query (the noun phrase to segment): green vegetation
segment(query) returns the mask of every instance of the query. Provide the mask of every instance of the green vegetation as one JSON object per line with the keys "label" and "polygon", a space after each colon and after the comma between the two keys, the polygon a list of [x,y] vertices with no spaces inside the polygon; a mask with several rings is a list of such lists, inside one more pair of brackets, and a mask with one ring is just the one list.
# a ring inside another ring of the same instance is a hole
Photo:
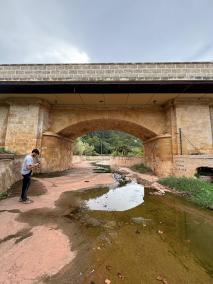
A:
{"label": "green vegetation", "polygon": [[79,155],[103,155],[124,156],[143,156],[143,145],[141,140],[129,134],[123,132],[117,131],[99,131],[95,132],[92,132],[77,139],[74,148],[74,154]]}
{"label": "green vegetation", "polygon": [[93,155],[91,156],[95,155],[94,146],[82,141],[81,138],[78,138],[75,143],[74,145],[74,149],[73,151],[75,155]]}
{"label": "green vegetation", "polygon": [[15,153],[9,150],[4,148],[5,147],[0,147],[0,155],[1,153],[6,154],[13,154]]}
{"label": "green vegetation", "polygon": [[171,176],[172,177],[168,177],[160,179],[159,182],[160,183],[176,190],[180,192],[183,192],[186,197],[186,198],[199,205],[203,207],[205,207],[213,209],[213,184],[208,182],[193,178],[180,177],[180,178],[175,177]]}
{"label": "green vegetation", "polygon": [[136,171],[142,173],[152,173],[152,171],[149,167],[145,166],[142,162],[141,164],[135,165],[130,168],[134,171]]}
{"label": "green vegetation", "polygon": [[0,192],[0,200],[5,199],[9,196],[8,195],[7,192]]}

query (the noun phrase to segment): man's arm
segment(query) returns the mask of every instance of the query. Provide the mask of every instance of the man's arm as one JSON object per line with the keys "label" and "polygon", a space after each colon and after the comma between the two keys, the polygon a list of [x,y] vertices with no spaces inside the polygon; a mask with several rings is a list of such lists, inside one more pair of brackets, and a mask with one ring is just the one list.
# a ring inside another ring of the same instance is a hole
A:
{"label": "man's arm", "polygon": [[31,170],[35,168],[39,167],[40,163],[37,163],[33,164],[27,165],[27,169],[30,170]]}
{"label": "man's arm", "polygon": [[26,167],[28,170],[32,170],[39,167],[40,163],[41,162],[37,161],[36,164],[33,159],[29,158],[26,160]]}

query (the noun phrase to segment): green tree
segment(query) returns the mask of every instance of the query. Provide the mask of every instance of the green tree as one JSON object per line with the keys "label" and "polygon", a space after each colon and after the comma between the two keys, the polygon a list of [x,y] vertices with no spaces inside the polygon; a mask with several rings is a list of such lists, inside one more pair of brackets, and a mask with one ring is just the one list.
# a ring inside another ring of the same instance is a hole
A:
{"label": "green tree", "polygon": [[76,155],[93,155],[95,151],[94,150],[94,146],[82,141],[81,138],[77,138],[79,139],[76,139],[74,146],[73,153]]}
{"label": "green tree", "polygon": [[113,155],[121,155],[138,156],[142,156],[143,154],[143,145],[141,140],[127,133],[122,132],[118,131],[94,131],[96,132],[91,132],[86,135],[85,135],[80,138],[82,142],[87,143],[91,146],[93,146],[94,150],[93,154],[98,153],[96,154]]}

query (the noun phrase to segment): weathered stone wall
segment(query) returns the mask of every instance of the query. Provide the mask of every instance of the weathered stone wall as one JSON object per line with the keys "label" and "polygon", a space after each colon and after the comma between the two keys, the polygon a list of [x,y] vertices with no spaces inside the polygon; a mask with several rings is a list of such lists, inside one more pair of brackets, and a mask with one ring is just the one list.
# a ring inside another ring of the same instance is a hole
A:
{"label": "weathered stone wall", "polygon": [[212,142],[213,140],[213,106],[210,106],[209,111],[210,109],[210,117],[211,123],[212,137]]}
{"label": "weathered stone wall", "polygon": [[3,81],[74,81],[122,81],[171,80],[213,80],[213,62],[199,62],[197,63],[137,63],[93,64],[46,64],[4,65],[0,65],[0,80]]}
{"label": "weathered stone wall", "polygon": [[[186,154],[203,153],[213,153],[213,142],[210,113],[209,105],[204,103],[198,103],[191,101],[192,102],[177,104],[176,107],[176,125],[179,138],[179,128],[181,128],[182,134],[182,150],[183,150],[182,154]],[[180,154],[180,141],[178,138],[179,150],[178,154]]]}
{"label": "weathered stone wall", "polygon": [[[2,112],[0,119],[0,124],[4,125],[4,128],[0,129],[0,135],[2,143],[8,149],[14,151],[18,154],[25,154],[31,152],[34,147],[40,148],[41,146],[42,133],[48,128],[49,124],[48,120],[49,112],[48,108],[42,104],[42,100],[24,99],[8,100],[8,108],[5,107]],[[4,124],[6,121],[6,127]],[[9,110],[7,114],[7,109]]]}
{"label": "weathered stone wall", "polygon": [[43,133],[49,129],[49,123],[50,125],[49,118],[49,106],[47,105],[42,104],[40,105],[39,106],[38,123],[37,129],[36,140],[36,147],[40,149],[41,149],[42,145],[42,141]]}
{"label": "weathered stone wall", "polygon": [[82,154],[82,156],[78,155],[73,155],[72,158],[72,165],[82,162],[87,160],[87,156],[83,156]]}
{"label": "weathered stone wall", "polygon": [[24,104],[24,102],[21,104],[11,104],[10,107],[8,117],[7,131],[5,140],[5,144],[6,148],[10,149],[17,152],[19,154],[24,154],[30,152],[36,146],[37,142],[37,132],[38,122],[39,106],[31,104]]}
{"label": "weathered stone wall", "polygon": [[8,117],[9,106],[7,105],[0,105],[0,147],[4,147],[5,145],[5,139],[7,127],[7,123]]}
{"label": "weathered stone wall", "polygon": [[175,157],[174,155],[173,174],[175,176],[184,176],[188,177],[195,176],[193,175],[198,172],[195,170],[199,167],[213,167],[213,155],[176,155]]}
{"label": "weathered stone wall", "polygon": [[61,171],[69,169],[72,167],[72,141],[62,136],[57,135],[53,133],[48,132],[43,134],[41,152],[41,172],[46,173],[46,172],[50,172]]}
{"label": "weathered stone wall", "polygon": [[142,157],[121,157],[103,156],[78,156],[74,155],[72,161],[73,164],[81,162],[86,160],[89,161],[103,161],[112,166],[113,167],[130,167],[135,165],[140,164],[144,162],[144,158]]}
{"label": "weathered stone wall", "polygon": [[171,136],[169,135],[161,135],[149,140],[145,142],[144,143],[145,154],[144,161],[146,166],[150,167],[153,171],[153,172],[159,176],[166,176],[171,175],[172,171],[172,155]]}
{"label": "weathered stone wall", "polygon": [[21,167],[24,157],[25,156],[16,156],[9,159],[1,159],[1,156],[0,159],[0,192],[5,192],[16,182],[22,178],[20,171],[21,171]]}
{"label": "weathered stone wall", "polygon": [[111,157],[110,161],[109,162],[112,167],[131,167],[135,165],[137,165],[143,163],[144,163],[144,158],[140,157]]}

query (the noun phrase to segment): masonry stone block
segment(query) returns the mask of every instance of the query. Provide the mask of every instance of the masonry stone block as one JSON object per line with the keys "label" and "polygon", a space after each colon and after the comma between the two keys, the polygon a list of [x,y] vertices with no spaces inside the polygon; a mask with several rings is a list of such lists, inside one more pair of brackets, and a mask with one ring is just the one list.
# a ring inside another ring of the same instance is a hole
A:
{"label": "masonry stone block", "polygon": [[41,147],[42,132],[48,127],[48,111],[41,103],[34,100],[28,100],[28,102],[23,99],[20,100],[8,100],[9,107],[7,121],[7,128],[5,138],[5,147],[10,150],[14,151],[18,154],[25,154],[32,151],[31,150],[36,147],[39,148]]}
{"label": "masonry stone block", "polygon": [[7,128],[8,114],[9,110],[9,106],[7,105],[0,105],[0,147],[4,147],[5,145],[5,140]]}

